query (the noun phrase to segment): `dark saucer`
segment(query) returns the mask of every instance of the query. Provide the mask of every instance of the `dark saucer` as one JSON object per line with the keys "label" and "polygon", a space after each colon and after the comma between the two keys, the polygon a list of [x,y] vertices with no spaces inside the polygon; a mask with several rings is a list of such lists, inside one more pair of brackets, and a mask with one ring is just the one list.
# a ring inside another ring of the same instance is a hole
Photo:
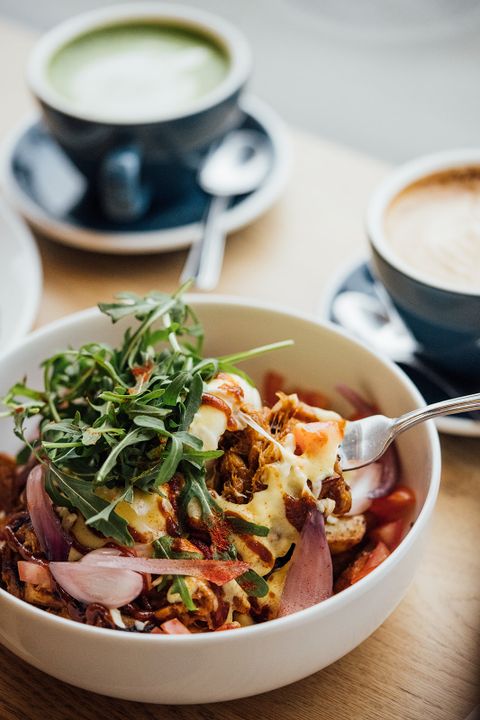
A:
{"label": "dark saucer", "polygon": [[[372,296],[376,296],[374,288],[374,279],[367,262],[360,262],[350,269],[337,283],[332,289],[325,307],[325,313],[330,321],[338,324],[332,313],[332,307],[334,299],[343,292],[354,291]],[[480,413],[472,413],[467,415],[457,415],[441,418],[437,421],[438,429],[445,433],[469,436],[480,436]],[[434,403],[447,399],[451,396],[425,376],[420,370],[405,363],[397,363],[418,388],[428,404]],[[463,378],[449,376],[437,367],[435,369],[436,373],[444,379],[447,384],[454,385],[458,391],[458,396],[478,392],[478,384]]]}
{"label": "dark saucer", "polygon": [[[36,229],[57,241],[84,249],[112,253],[137,253],[160,252],[185,247],[200,238],[201,224],[210,198],[198,187],[194,169],[186,179],[185,191],[182,196],[168,202],[156,203],[142,220],[120,225],[109,221],[100,213],[84,178],[63,152],[47,130],[38,116],[18,131],[7,149],[7,159],[3,180],[7,194],[21,213]],[[266,137],[271,148],[272,159],[270,172],[261,187],[251,193],[234,198],[224,217],[224,228],[228,233],[252,221],[272,204],[282,189],[288,173],[288,143],[282,122],[270,108],[254,98],[246,98],[242,103],[244,117],[241,127],[258,131]]]}

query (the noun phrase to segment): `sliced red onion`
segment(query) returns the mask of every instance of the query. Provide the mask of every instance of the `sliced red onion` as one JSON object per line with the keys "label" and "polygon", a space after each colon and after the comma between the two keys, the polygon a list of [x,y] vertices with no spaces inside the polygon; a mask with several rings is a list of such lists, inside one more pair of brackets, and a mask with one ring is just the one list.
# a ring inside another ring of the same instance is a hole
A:
{"label": "sliced red onion", "polygon": [[364,417],[372,415],[377,412],[376,408],[363,399],[357,392],[350,387],[344,384],[338,384],[335,388],[340,395],[351,404],[358,415]]}
{"label": "sliced red onion", "polygon": [[22,582],[38,585],[50,589],[52,585],[50,572],[47,567],[34,562],[20,560],[17,564],[19,577]]}
{"label": "sliced red onion", "polygon": [[110,548],[104,548],[102,552],[97,550],[90,553],[83,558],[81,564],[87,563],[91,566],[95,565],[100,568],[128,570],[140,573],[147,573],[159,575],[181,575],[201,577],[218,585],[222,585],[246,572],[249,568],[248,564],[240,561],[161,559],[135,557],[117,556],[109,552]]}
{"label": "sliced red onion", "polygon": [[117,548],[111,547],[102,547],[91,551],[82,557],[80,561],[85,564],[89,564],[98,565],[99,558],[121,556],[122,554],[121,550]]}
{"label": "sliced red onion", "polygon": [[377,462],[381,465],[382,471],[381,478],[378,486],[370,491],[369,496],[372,499],[386,496],[391,492],[399,480],[400,476],[400,463],[397,451],[394,445],[391,445],[384,454]]}
{"label": "sliced red onion", "polygon": [[325,534],[324,518],[321,512],[316,507],[311,509],[304,524],[299,541],[294,550],[280,602],[278,617],[282,617],[307,608],[324,600],[332,595],[333,581],[332,561]]}
{"label": "sliced red onion", "polygon": [[68,556],[71,544],[62,527],[59,519],[54,510],[52,502],[45,489],[44,478],[44,470],[42,465],[36,465],[29,473],[26,485],[26,492],[27,506],[34,531],[42,549],[50,560],[65,560]]}
{"label": "sliced red onion", "polygon": [[345,473],[344,478],[350,487],[352,500],[352,504],[350,510],[346,515],[351,516],[363,513],[369,508],[372,502],[372,494],[380,486],[382,478],[382,466],[377,462],[359,469]]}
{"label": "sliced red onion", "polygon": [[52,574],[57,583],[70,595],[77,600],[86,604],[99,603],[110,609],[119,608],[135,599],[143,591],[143,577],[138,573],[130,570],[100,567],[83,560],[79,562],[51,562],[49,567]]}
{"label": "sliced red onion", "polygon": [[191,634],[187,627],[178,619],[174,618],[161,624],[162,631],[167,634],[176,634],[174,635],[183,634]]}

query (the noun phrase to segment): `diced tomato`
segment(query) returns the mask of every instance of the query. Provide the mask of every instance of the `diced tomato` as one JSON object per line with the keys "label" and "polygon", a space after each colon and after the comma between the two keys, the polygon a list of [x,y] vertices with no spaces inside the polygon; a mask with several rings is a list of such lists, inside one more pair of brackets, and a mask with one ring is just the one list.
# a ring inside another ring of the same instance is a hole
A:
{"label": "diced tomato", "polygon": [[52,589],[52,580],[48,568],[39,564],[29,561],[20,560],[17,564],[18,571],[20,580],[24,582],[36,585],[48,589]]}
{"label": "diced tomato", "polygon": [[405,486],[396,486],[392,493],[384,497],[375,499],[372,503],[369,509],[378,519],[389,522],[403,518],[412,510],[415,504],[415,496],[412,490]]}
{"label": "diced tomato", "polygon": [[294,392],[299,396],[299,400],[310,406],[315,407],[319,407],[327,410],[330,406],[330,402],[328,398],[320,392],[312,390],[308,390],[301,388],[297,388],[289,392]]}
{"label": "diced tomato", "polygon": [[234,622],[225,623],[221,626],[215,629],[215,633],[216,632],[231,630],[240,628],[242,626],[236,621],[232,621]]}
{"label": "diced tomato", "polygon": [[313,407],[330,408],[330,401],[326,396],[318,391],[297,387],[287,388],[285,384],[285,377],[274,371],[270,371],[265,375],[264,386],[264,398],[267,405],[272,406],[276,403],[277,399],[276,393],[280,391],[290,394],[298,394],[299,400]]}
{"label": "diced tomato", "polygon": [[389,556],[390,552],[387,546],[381,541],[379,541],[375,548],[364,556],[366,560],[362,563],[362,567],[354,568],[351,578],[351,584],[353,585],[371,572],[377,567]]}
{"label": "diced tomato", "polygon": [[191,634],[187,627],[179,620],[175,618],[162,623],[161,627],[166,634]]}
{"label": "diced tomato", "polygon": [[335,443],[337,446],[341,442],[343,435],[343,421],[338,422],[333,420],[332,421],[314,422],[295,425],[293,430],[298,454],[317,455],[321,448],[325,447],[330,442]]}
{"label": "diced tomato", "polygon": [[270,407],[274,405],[277,400],[276,393],[282,390],[284,386],[285,378],[275,371],[270,371],[265,375],[264,386],[264,397],[266,404]]}
{"label": "diced tomato", "polygon": [[382,542],[387,546],[390,551],[393,551],[399,544],[404,534],[406,525],[404,519],[399,519],[386,524],[381,525],[371,530],[370,537],[375,540]]}

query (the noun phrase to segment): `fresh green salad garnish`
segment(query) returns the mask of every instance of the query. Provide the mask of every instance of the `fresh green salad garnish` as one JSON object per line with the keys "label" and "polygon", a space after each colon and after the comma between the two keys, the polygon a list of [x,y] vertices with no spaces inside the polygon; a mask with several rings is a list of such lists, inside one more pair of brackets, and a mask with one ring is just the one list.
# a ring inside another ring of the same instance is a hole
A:
{"label": "fresh green salad garnish", "polygon": [[[206,486],[206,462],[221,455],[221,451],[203,451],[201,440],[188,432],[192,420],[201,404],[204,385],[220,371],[241,373],[233,364],[265,352],[291,344],[287,341],[220,358],[202,357],[203,330],[194,312],[183,300],[184,286],[172,295],[154,291],[143,297],[126,292],[118,294],[112,304],[102,303],[98,308],[115,322],[135,319],[135,327],[126,329],[121,345],[115,348],[100,342],[90,342],[77,349],[66,349],[43,361],[43,389],[32,389],[25,381],[14,384],[3,401],[14,420],[16,434],[47,467],[46,488],[55,505],[80,511],[88,525],[123,545],[134,545],[127,522],[113,510],[120,501],[132,502],[134,489],[161,494],[163,485],[178,474],[184,479],[177,506],[180,524],[193,497],[197,499],[202,519],[208,528],[219,521],[233,530],[266,536],[268,529],[245,521],[225,517]],[[250,570],[245,582],[251,586],[252,594],[265,592],[265,582]],[[40,421],[38,440],[27,440],[27,419],[37,415]],[[155,543],[159,557],[176,557],[167,541]],[[116,490],[110,503],[98,491],[104,487]],[[178,591],[189,606],[186,586],[179,580]],[[224,557],[233,557],[234,547],[232,542],[224,551]]]}

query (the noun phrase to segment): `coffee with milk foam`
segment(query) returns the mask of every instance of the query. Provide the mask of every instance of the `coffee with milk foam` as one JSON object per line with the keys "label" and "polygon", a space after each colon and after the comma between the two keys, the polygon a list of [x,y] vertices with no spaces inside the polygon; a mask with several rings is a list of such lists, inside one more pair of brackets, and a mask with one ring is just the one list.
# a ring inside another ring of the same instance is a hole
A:
{"label": "coffee with milk foam", "polygon": [[474,166],[450,169],[427,176],[403,189],[391,202],[384,216],[384,231],[386,242],[397,257],[431,283],[458,291],[480,293],[480,167]]}

